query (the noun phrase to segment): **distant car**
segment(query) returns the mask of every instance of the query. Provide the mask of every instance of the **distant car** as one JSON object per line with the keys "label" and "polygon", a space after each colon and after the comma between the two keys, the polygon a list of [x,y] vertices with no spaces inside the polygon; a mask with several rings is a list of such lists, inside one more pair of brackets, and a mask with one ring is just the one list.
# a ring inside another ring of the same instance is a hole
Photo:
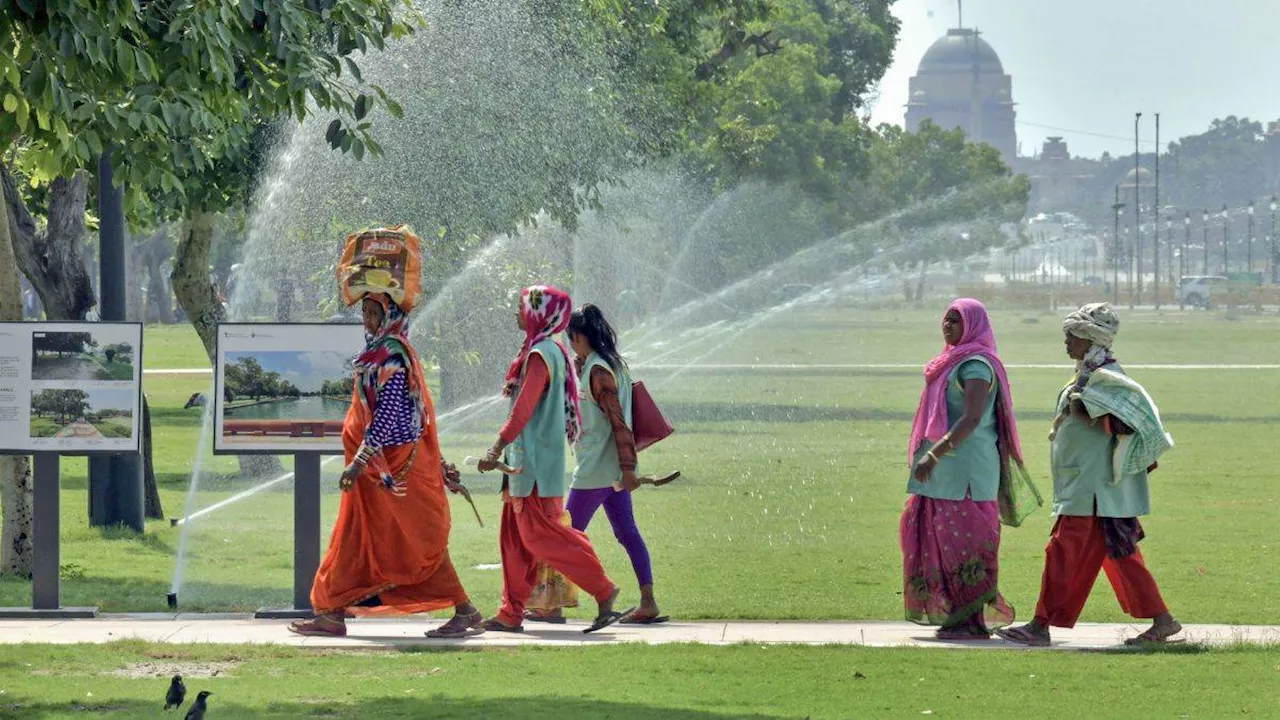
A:
{"label": "distant car", "polygon": [[1221,276],[1183,276],[1179,284],[1179,300],[1194,307],[1210,309],[1216,298],[1228,290],[1228,278]]}

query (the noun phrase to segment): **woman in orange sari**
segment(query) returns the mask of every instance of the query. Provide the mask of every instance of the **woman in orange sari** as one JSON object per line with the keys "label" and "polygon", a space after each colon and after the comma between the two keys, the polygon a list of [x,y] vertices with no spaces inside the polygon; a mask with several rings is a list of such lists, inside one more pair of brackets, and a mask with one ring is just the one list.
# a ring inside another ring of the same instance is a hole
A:
{"label": "woman in orange sari", "polygon": [[457,470],[442,460],[437,439],[434,411],[418,356],[406,337],[407,315],[387,295],[366,295],[362,302],[367,347],[355,360],[355,388],[343,435],[346,463],[340,482],[343,493],[328,552],[317,572],[310,598],[317,617],[291,624],[290,630],[303,635],[345,636],[347,616],[420,613],[454,607],[455,617],[426,635],[437,638],[455,638],[478,634],[484,617],[468,598],[451,561],[447,547],[451,523],[446,487],[458,493]]}

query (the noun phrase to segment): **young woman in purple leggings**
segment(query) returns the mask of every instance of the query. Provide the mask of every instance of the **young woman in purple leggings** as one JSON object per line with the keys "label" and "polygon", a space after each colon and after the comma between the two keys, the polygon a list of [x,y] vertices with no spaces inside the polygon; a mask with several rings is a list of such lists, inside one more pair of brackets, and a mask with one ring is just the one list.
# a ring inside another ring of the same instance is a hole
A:
{"label": "young woman in purple leggings", "polygon": [[[575,446],[577,463],[566,506],[574,529],[584,532],[602,505],[616,538],[628,553],[640,587],[642,604],[620,621],[625,624],[653,624],[666,622],[654,597],[652,572],[648,550],[635,521],[632,504],[632,491],[639,487],[635,444],[632,432],[631,379],[616,346],[616,334],[597,306],[586,304],[572,313],[567,332],[574,353],[581,397],[582,436]],[[526,611],[526,619],[550,622],[563,622],[561,610]]]}

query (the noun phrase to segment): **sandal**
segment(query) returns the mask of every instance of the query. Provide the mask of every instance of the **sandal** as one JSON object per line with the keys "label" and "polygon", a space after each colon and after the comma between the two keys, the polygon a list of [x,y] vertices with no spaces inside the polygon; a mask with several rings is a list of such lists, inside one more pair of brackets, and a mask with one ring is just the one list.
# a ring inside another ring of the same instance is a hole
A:
{"label": "sandal", "polygon": [[483,622],[480,627],[483,631],[490,632],[522,633],[524,629],[522,625],[508,625],[502,622],[495,617]]}
{"label": "sandal", "polygon": [[427,632],[425,637],[435,639],[457,639],[469,637],[481,634],[486,630],[482,627],[484,622],[482,613],[477,612],[471,615],[456,615],[443,625]]}
{"label": "sandal", "polygon": [[618,622],[625,616],[634,612],[636,608],[631,608],[624,612],[620,612],[612,611],[598,615],[593,622],[591,626],[583,630],[583,634],[590,634],[605,628]]}
{"label": "sandal", "polygon": [[979,630],[973,628],[959,627],[940,627],[935,633],[935,639],[942,641],[963,641],[990,640],[992,635],[988,632]]}
{"label": "sandal", "polygon": [[319,616],[308,620],[295,621],[288,626],[289,631],[304,636],[341,637],[345,637],[347,633],[346,623],[328,619],[323,616]]}
{"label": "sandal", "polygon": [[1043,635],[1038,634],[1029,630],[1027,625],[1016,627],[996,630],[996,633],[1002,638],[1007,641],[1017,644],[1035,647],[1049,647],[1051,643],[1050,638],[1047,632]]}
{"label": "sandal", "polygon": [[544,612],[537,610],[526,610],[523,614],[523,618],[527,621],[548,623],[557,625],[566,623],[566,619],[562,614],[558,615],[544,614]]}
{"label": "sandal", "polygon": [[1171,639],[1173,635],[1180,633],[1183,629],[1180,623],[1174,620],[1170,626],[1162,628],[1158,626],[1154,626],[1135,637],[1125,640],[1125,646],[1139,646],[1149,644],[1158,644],[1181,643],[1185,639]]}
{"label": "sandal", "polygon": [[650,625],[667,623],[669,620],[669,616],[663,615],[652,615],[642,614],[637,610],[626,614],[619,620],[619,624],[628,625]]}

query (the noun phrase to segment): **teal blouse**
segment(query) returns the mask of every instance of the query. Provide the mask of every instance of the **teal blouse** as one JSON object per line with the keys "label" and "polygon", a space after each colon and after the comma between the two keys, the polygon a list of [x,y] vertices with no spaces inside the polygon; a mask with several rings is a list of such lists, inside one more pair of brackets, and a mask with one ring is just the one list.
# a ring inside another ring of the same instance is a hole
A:
{"label": "teal blouse", "polygon": [[[949,453],[941,457],[928,482],[920,483],[909,475],[907,493],[939,499],[962,500],[968,495],[973,501],[996,501],[1000,475],[1000,461],[995,406],[999,389],[994,380],[994,370],[986,359],[979,357],[965,361],[952,371],[948,380],[946,396],[948,427],[954,427],[964,413],[964,381],[981,380],[990,384],[990,391],[978,425],[969,436]],[[917,452],[915,460],[918,464],[930,448],[927,444]]]}

